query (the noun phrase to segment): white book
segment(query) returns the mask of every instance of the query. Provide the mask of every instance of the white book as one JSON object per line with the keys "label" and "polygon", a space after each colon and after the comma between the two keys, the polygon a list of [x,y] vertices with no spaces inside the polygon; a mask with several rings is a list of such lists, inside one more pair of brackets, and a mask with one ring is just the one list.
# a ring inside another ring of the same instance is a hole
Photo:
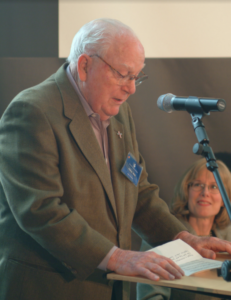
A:
{"label": "white book", "polygon": [[169,242],[161,246],[156,247],[147,251],[152,251],[158,254],[169,258],[177,264],[184,272],[186,276],[202,271],[210,269],[220,268],[223,262],[215,260],[203,258],[200,254],[189,245],[180,239],[177,240]]}

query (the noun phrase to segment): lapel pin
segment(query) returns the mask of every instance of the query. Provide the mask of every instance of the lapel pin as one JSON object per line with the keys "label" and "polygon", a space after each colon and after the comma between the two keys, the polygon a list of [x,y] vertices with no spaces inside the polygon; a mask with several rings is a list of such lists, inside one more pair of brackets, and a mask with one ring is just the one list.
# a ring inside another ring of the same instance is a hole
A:
{"label": "lapel pin", "polygon": [[122,134],[119,130],[117,133],[117,134],[121,140],[122,137]]}

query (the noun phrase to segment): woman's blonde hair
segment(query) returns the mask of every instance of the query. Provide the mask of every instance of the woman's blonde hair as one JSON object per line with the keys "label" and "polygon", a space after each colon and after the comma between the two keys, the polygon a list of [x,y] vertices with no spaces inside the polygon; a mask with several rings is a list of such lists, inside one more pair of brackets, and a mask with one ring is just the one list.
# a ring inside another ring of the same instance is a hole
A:
{"label": "woman's blonde hair", "polygon": [[[189,217],[188,200],[188,196],[189,184],[197,178],[199,173],[203,170],[207,169],[206,164],[206,158],[201,158],[192,164],[190,168],[186,171],[180,179],[175,188],[172,203],[171,212],[178,218],[182,218],[187,221]],[[231,199],[231,174],[229,170],[225,164],[221,161],[217,159],[218,169],[229,199]],[[221,207],[220,211],[215,217],[214,222],[219,228],[223,228],[227,226],[230,222],[227,212],[225,207]]]}

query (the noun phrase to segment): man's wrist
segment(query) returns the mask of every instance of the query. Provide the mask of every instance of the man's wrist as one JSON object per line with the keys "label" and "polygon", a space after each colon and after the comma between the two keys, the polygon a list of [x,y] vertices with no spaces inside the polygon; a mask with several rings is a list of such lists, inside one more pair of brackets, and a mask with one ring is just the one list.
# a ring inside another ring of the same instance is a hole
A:
{"label": "man's wrist", "polygon": [[111,257],[115,251],[115,250],[119,248],[115,246],[114,245],[105,257],[98,266],[98,268],[104,271],[108,270],[107,269],[108,262]]}
{"label": "man's wrist", "polygon": [[124,256],[130,251],[119,249],[121,248],[117,248],[113,253],[110,258],[107,265],[107,269],[111,271],[115,271],[117,266],[123,263]]}

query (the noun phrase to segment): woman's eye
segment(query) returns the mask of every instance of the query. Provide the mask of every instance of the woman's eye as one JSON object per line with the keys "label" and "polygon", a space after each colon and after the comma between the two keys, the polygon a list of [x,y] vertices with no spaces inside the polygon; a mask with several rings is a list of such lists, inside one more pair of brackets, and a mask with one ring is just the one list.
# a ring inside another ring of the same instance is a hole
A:
{"label": "woman's eye", "polygon": [[211,185],[211,189],[217,189],[219,188],[215,185]]}

